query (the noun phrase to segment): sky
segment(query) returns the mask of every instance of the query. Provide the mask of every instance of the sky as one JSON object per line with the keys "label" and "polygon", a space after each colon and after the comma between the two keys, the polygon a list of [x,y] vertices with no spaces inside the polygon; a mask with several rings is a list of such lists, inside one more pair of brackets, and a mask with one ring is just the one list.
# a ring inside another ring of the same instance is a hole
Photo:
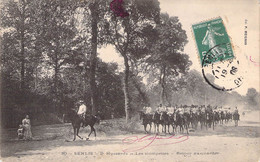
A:
{"label": "sky", "polygon": [[[233,49],[236,59],[240,61],[239,71],[243,77],[243,83],[241,87],[234,90],[245,96],[248,88],[255,88],[259,92],[260,83],[259,80],[259,64],[260,60],[259,55],[259,5],[257,0],[200,0],[195,1],[191,0],[159,0],[162,14],[167,12],[170,16],[178,16],[184,30],[185,30],[188,37],[188,43],[185,47],[184,52],[189,55],[191,60],[193,63],[190,69],[195,69],[201,72],[201,67],[198,53],[196,47],[196,43],[190,25],[213,19],[220,16],[223,20],[225,27],[233,45]],[[113,46],[107,46],[98,50],[99,56],[104,62],[118,62],[120,70],[124,70],[123,62],[123,58],[114,50]],[[245,44],[245,30],[247,30],[247,44]],[[244,29],[246,25],[247,29]]]}

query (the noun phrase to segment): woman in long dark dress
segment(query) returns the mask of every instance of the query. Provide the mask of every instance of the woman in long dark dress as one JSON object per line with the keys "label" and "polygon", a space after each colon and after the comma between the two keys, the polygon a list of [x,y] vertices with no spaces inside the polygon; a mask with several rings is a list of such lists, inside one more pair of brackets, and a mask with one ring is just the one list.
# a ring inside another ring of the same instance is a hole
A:
{"label": "woman in long dark dress", "polygon": [[32,138],[31,125],[29,117],[29,115],[26,115],[25,119],[22,120],[22,124],[24,128],[24,138],[27,140],[31,140]]}

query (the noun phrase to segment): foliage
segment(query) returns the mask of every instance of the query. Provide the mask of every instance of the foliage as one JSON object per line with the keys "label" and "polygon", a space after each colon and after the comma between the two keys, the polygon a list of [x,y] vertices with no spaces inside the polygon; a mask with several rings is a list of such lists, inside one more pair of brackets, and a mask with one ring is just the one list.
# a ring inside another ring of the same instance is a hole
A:
{"label": "foliage", "polygon": [[168,92],[166,92],[167,87],[173,87],[167,85],[170,83],[175,82],[176,77],[177,77],[181,74],[185,74],[189,69],[191,62],[188,55],[183,53],[184,47],[187,42],[187,37],[185,32],[182,28],[181,24],[177,17],[171,17],[167,14],[161,14],[160,19],[160,23],[156,27],[155,37],[156,42],[153,46],[152,51],[149,55],[142,60],[143,62],[142,68],[144,72],[149,74],[148,81],[150,85],[154,85],[154,83],[158,83],[161,87],[161,93],[160,103],[164,104],[169,103]]}
{"label": "foliage", "polygon": [[[144,57],[150,52],[149,47],[150,47],[149,38],[152,33],[153,27],[159,20],[159,15],[160,9],[158,0],[143,0],[141,1],[137,0],[124,0],[124,6],[125,10],[129,13],[129,16],[123,18],[118,16],[111,12],[107,19],[107,32],[109,43],[113,44],[116,50],[124,59],[124,65],[125,67],[124,72],[123,87],[125,99],[124,98],[125,103],[126,121],[127,123],[131,117],[131,111],[134,110],[130,107],[131,97],[129,93],[130,62],[131,61],[135,62],[140,59]],[[149,8],[149,10],[146,9]]]}

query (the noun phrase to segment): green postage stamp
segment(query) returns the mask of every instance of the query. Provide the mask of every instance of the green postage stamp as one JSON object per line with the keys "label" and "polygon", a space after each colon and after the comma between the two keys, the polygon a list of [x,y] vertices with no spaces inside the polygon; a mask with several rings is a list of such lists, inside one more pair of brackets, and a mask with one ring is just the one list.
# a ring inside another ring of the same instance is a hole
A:
{"label": "green postage stamp", "polygon": [[234,54],[232,48],[231,42],[227,33],[222,19],[220,17],[218,18],[192,25],[192,27],[196,42],[202,66],[203,66],[216,62],[234,58]]}

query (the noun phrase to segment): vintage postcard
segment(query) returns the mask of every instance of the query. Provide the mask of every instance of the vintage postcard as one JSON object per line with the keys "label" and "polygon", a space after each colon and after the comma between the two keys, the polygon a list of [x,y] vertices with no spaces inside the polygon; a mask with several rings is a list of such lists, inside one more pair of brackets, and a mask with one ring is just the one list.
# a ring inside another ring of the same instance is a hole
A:
{"label": "vintage postcard", "polygon": [[259,44],[260,16],[260,0],[106,0],[2,0],[0,4],[0,36],[1,72],[0,79],[1,122],[0,161],[7,162],[22,161],[54,161],[66,161],[157,162],[260,162],[260,49]]}

